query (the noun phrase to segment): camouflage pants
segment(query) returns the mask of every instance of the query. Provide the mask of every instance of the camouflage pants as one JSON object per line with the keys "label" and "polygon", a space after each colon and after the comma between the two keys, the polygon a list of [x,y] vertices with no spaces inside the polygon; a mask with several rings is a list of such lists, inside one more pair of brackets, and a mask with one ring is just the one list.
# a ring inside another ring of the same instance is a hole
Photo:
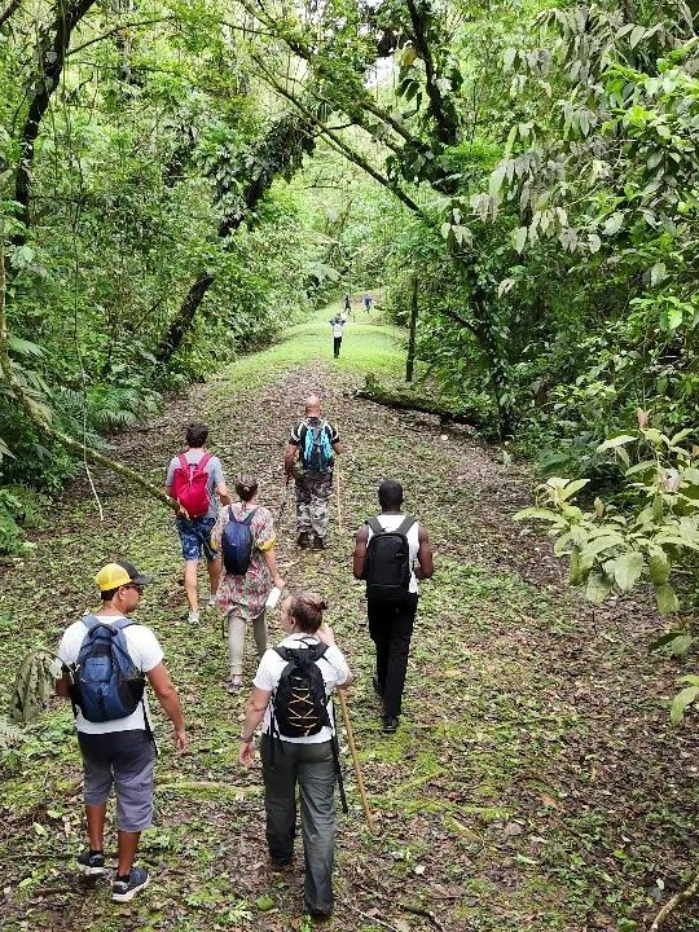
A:
{"label": "camouflage pants", "polygon": [[311,472],[307,471],[300,479],[296,479],[297,523],[298,533],[308,533],[313,532],[318,538],[324,538],[326,534],[329,516],[329,499],[332,491],[333,477],[332,471],[320,472]]}

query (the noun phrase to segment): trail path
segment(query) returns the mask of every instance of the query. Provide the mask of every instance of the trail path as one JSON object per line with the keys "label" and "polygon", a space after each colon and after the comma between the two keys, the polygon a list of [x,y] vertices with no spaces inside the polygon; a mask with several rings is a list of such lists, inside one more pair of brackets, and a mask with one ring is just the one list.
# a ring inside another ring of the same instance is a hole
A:
{"label": "trail path", "polygon": [[[328,619],[359,678],[349,699],[369,793],[382,833],[368,836],[345,752],[351,815],[339,817],[336,876],[337,912],[328,930],[502,932],[640,929],[666,897],[686,881],[696,844],[697,742],[690,726],[670,733],[666,703],[678,668],[646,654],[646,645],[660,623],[629,600],[594,614],[570,595],[546,543],[513,524],[510,516],[528,501],[527,476],[501,464],[463,430],[446,430],[428,417],[396,413],[350,397],[368,372],[397,377],[403,362],[402,335],[356,311],[337,363],[332,360],[326,309],[276,347],[233,364],[223,375],[170,403],[155,424],[115,439],[116,453],[158,482],[188,420],[206,418],[229,479],[246,470],[259,475],[262,499],[276,510],[282,500],[281,451],[306,394],[318,390],[349,451],[342,459],[343,528],[332,510],[330,546],[325,553],[298,553],[293,546],[293,508],[290,504],[280,530],[282,571],[289,584],[319,589],[332,601]],[[198,628],[187,625],[176,536],[166,512],[112,475],[94,473],[107,517],[100,524],[86,482],[76,481],[52,511],[30,559],[0,577],[0,699],[5,702],[18,658],[31,647],[56,645],[65,626],[94,603],[91,577],[102,562],[123,556],[157,575],[138,616],[157,631],[183,702],[192,744],[190,756],[175,758],[166,721],[158,717],[157,825],[144,835],[140,861],[153,869],[152,887],[126,907],[114,908],[104,882],[90,888],[73,873],[71,861],[83,843],[78,757],[70,713],[65,707],[44,718],[26,745],[2,759],[0,858],[3,879],[0,929],[110,930],[304,930],[300,845],[295,876],[270,875],[266,863],[260,775],[237,767],[238,739],[245,697],[230,698],[222,688],[226,664],[220,620],[209,613]],[[375,508],[375,488],[386,474],[403,480],[408,507],[430,530],[438,568],[433,582],[423,585],[400,731],[390,738],[380,733],[362,591],[349,572],[353,531]],[[686,910],[670,929],[699,929],[699,911]],[[256,660],[249,644],[245,678],[251,678]],[[262,912],[256,900],[270,896],[275,908]],[[272,618],[272,638],[281,632]]]}

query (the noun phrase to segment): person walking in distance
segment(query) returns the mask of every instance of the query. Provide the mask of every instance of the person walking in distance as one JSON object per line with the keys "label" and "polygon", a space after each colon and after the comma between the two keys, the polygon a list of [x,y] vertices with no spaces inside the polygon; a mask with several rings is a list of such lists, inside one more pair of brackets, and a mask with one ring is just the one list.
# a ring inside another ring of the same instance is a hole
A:
{"label": "person walking in distance", "polygon": [[284,588],[284,582],[278,570],[274,548],[276,542],[273,517],[269,509],[257,503],[258,483],[252,476],[242,476],[236,480],[235,488],[241,502],[220,509],[212,534],[212,543],[222,554],[224,570],[217,593],[217,605],[228,621],[228,641],[230,678],[226,685],[229,692],[233,694],[241,688],[245,646],[246,628],[251,624],[259,656],[263,655],[267,647],[267,628],[265,618],[265,604],[271,590],[272,582],[280,590]]}
{"label": "person walking in distance", "polygon": [[329,321],[332,327],[334,354],[334,358],[339,358],[343,335],[343,330],[347,320],[341,314],[337,314],[334,318]]}
{"label": "person walking in distance", "polygon": [[344,657],[335,643],[332,631],[321,619],[327,604],[321,596],[307,592],[300,592],[285,599],[281,608],[281,626],[286,636],[278,648],[267,651],[260,661],[241,734],[240,763],[249,768],[253,762],[253,738],[257,726],[263,722],[260,752],[265,790],[266,837],[273,868],[291,869],[296,829],[296,788],[298,784],[301,803],[301,821],[305,866],[305,905],[313,918],[328,919],[334,911],[332,881],[335,833],[334,788],[339,768],[330,695],[335,688],[348,688],[353,678]]}
{"label": "person walking in distance", "polygon": [[368,314],[370,312],[373,301],[372,297],[369,293],[365,293],[363,300],[365,310]]}
{"label": "person walking in distance", "polygon": [[433,558],[427,531],[412,518],[404,513],[402,486],[398,481],[388,479],[379,484],[378,495],[381,513],[367,521],[357,532],[353,557],[353,572],[355,577],[366,581],[369,632],[376,649],[376,674],[374,678],[374,689],[383,701],[383,731],[392,734],[398,727],[411,638],[418,604],[418,579],[427,579],[433,575]]}
{"label": "person walking in distance", "polygon": [[328,526],[329,510],[329,499],[332,492],[334,457],[343,451],[337,430],[323,418],[321,400],[316,394],[306,399],[305,408],[305,418],[292,430],[284,456],[284,467],[287,483],[294,477],[295,481],[297,508],[297,546],[304,548],[311,546],[315,549],[323,549]]}
{"label": "person walking in distance", "polygon": [[348,317],[351,312],[351,297],[349,292],[345,292],[343,300],[343,310]]}
{"label": "person walking in distance", "polygon": [[163,709],[173,724],[175,745],[179,753],[187,751],[188,741],[178,697],[163,661],[164,654],[153,631],[128,617],[140,606],[141,593],[152,578],[139,573],[132,564],[124,560],[104,566],[94,578],[101,594],[102,608],[67,627],[57,653],[64,669],[56,685],[56,695],[72,699],[84,773],[83,789],[90,847],[78,857],[78,867],[85,875],[105,875],[104,838],[107,803],[113,785],[117,794],[118,864],[111,897],[115,902],[128,902],[150,882],[147,869],[133,867],[141,832],[150,826],[153,809],[154,765],[157,754],[151,727],[145,683],[149,681]]}
{"label": "person walking in distance", "polygon": [[220,556],[211,545],[210,537],[218,512],[216,501],[217,495],[222,505],[230,504],[230,499],[220,460],[207,451],[208,427],[201,423],[191,423],[186,434],[187,449],[170,460],[167,472],[165,492],[176,502],[177,511],[176,526],[179,534],[185,566],[184,573],[184,586],[189,608],[189,622],[199,623],[198,582],[198,563],[202,556],[206,557],[210,588],[208,606],[213,608],[221,571]]}

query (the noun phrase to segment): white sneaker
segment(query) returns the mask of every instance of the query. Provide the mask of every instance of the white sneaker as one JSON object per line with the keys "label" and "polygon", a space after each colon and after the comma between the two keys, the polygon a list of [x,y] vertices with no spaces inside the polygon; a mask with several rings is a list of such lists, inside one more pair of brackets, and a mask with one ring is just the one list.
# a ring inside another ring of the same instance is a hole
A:
{"label": "white sneaker", "polygon": [[210,608],[215,608],[216,604],[216,595],[214,594],[215,595],[210,595],[207,601],[207,607]]}
{"label": "white sneaker", "polygon": [[189,610],[188,621],[193,624],[198,624],[200,620],[199,611]]}

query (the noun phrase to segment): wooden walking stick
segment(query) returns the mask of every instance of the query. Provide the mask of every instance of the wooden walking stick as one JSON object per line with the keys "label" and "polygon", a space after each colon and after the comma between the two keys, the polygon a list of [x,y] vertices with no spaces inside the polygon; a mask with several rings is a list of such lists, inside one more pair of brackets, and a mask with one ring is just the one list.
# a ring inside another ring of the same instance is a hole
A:
{"label": "wooden walking stick", "polygon": [[343,526],[342,523],[341,494],[340,469],[338,462],[336,465],[337,503],[338,527],[340,533],[342,533]]}
{"label": "wooden walking stick", "polygon": [[376,828],[368,802],[361,771],[348,710],[345,698],[341,689],[337,689],[337,694],[342,713],[343,720],[352,759],[357,784],[367,825],[372,834],[376,834]]}

